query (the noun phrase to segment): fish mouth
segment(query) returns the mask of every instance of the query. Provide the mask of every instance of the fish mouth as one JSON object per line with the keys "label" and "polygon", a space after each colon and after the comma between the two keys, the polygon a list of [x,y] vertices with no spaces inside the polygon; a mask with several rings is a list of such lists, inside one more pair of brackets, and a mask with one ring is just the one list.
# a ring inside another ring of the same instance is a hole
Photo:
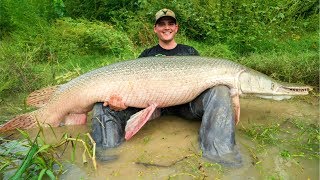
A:
{"label": "fish mouth", "polygon": [[307,86],[301,87],[285,86],[281,86],[277,88],[276,92],[278,92],[275,94],[284,95],[307,95],[312,89],[311,87]]}
{"label": "fish mouth", "polygon": [[293,96],[303,95],[307,95],[312,89],[311,87],[305,86],[301,87],[285,86],[279,86],[271,93],[256,93],[252,95],[265,99],[281,100],[288,99],[289,99]]}

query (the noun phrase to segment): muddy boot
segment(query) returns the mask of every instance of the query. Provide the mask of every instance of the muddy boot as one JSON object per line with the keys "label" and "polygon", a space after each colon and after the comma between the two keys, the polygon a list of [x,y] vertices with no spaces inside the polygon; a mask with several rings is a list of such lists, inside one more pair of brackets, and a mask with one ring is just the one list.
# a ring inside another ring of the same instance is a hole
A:
{"label": "muddy boot", "polygon": [[204,92],[193,101],[189,103],[191,111],[194,117],[202,117],[202,121],[199,134],[200,147],[203,152],[203,156],[208,159],[226,166],[233,167],[240,167],[242,164],[242,159],[238,149],[235,142],[235,124],[233,108],[228,86],[218,86],[213,88],[209,89]]}
{"label": "muddy boot", "polygon": [[98,147],[102,147],[104,149],[116,147],[120,145],[124,140],[124,133],[125,121],[121,119],[122,112],[117,112],[112,110],[108,107],[104,107],[102,103],[96,103],[93,110],[92,127],[92,136],[96,143],[97,148]]}
{"label": "muddy boot", "polygon": [[110,161],[115,160],[117,159],[117,155],[112,155],[108,154],[105,150],[109,148],[111,148],[119,146],[124,140],[124,128],[123,121],[117,116],[118,114],[110,109],[109,107],[105,107],[104,108],[103,103],[96,103],[94,106],[93,110],[92,125],[92,131],[91,133],[92,137],[96,143],[96,156],[99,161],[106,162]]}
{"label": "muddy boot", "polygon": [[114,155],[105,155],[105,150],[111,148],[117,147],[124,142],[125,130],[126,121],[130,118],[130,116],[139,111],[141,109],[135,108],[128,108],[122,111],[116,111],[112,110],[108,107],[103,106],[103,103],[96,103],[93,109],[92,126],[92,131],[91,133],[92,137],[96,143],[97,148],[96,152],[97,158],[101,161],[108,161],[113,160],[118,158]]}

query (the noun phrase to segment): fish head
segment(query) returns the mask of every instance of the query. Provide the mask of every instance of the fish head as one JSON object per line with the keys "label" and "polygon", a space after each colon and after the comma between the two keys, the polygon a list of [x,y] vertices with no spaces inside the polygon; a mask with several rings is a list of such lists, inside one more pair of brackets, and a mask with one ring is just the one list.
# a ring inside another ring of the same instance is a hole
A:
{"label": "fish head", "polygon": [[245,71],[240,74],[239,79],[239,87],[241,91],[241,93],[246,94],[251,94],[259,97],[276,100],[289,99],[291,96],[306,95],[312,90],[312,88],[308,86],[295,85],[295,84],[279,82],[261,73],[254,71]]}

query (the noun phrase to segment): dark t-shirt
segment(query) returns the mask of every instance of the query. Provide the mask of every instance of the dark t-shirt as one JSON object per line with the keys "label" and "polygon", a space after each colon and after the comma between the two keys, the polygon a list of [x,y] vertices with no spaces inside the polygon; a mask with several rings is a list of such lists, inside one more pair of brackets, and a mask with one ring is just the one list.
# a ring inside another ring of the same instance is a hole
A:
{"label": "dark t-shirt", "polygon": [[[173,49],[169,50],[163,49],[159,44],[151,48],[145,50],[140,54],[139,58],[143,57],[158,56],[199,56],[199,55],[198,51],[194,48],[193,47],[181,44],[177,44],[177,46]],[[188,103],[180,105],[163,108],[161,108],[161,113],[162,115],[166,114],[177,115],[181,115],[182,113],[182,117],[194,118],[195,117],[191,117],[190,108]]]}
{"label": "dark t-shirt", "polygon": [[159,44],[151,48],[145,50],[140,54],[139,58],[143,57],[156,56],[190,56],[194,55],[195,56],[199,56],[199,54],[197,50],[190,46],[185,45],[181,44],[177,44],[177,46],[173,49],[169,50],[165,49],[163,49]]}

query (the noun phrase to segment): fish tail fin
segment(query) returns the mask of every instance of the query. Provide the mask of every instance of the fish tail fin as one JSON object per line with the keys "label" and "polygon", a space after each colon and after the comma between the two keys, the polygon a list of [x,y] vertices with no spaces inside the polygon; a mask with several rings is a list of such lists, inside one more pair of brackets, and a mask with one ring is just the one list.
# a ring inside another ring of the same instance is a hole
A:
{"label": "fish tail fin", "polygon": [[4,124],[0,126],[0,133],[12,130],[15,130],[16,128],[23,129],[27,129],[33,127],[37,125],[37,122],[34,114],[35,110],[34,112],[23,114],[15,117]]}
{"label": "fish tail fin", "polygon": [[30,106],[38,107],[39,108],[43,106],[49,101],[53,94],[59,87],[59,85],[55,86],[52,86],[40,89],[33,92],[29,94],[29,95],[26,100],[26,104]]}

